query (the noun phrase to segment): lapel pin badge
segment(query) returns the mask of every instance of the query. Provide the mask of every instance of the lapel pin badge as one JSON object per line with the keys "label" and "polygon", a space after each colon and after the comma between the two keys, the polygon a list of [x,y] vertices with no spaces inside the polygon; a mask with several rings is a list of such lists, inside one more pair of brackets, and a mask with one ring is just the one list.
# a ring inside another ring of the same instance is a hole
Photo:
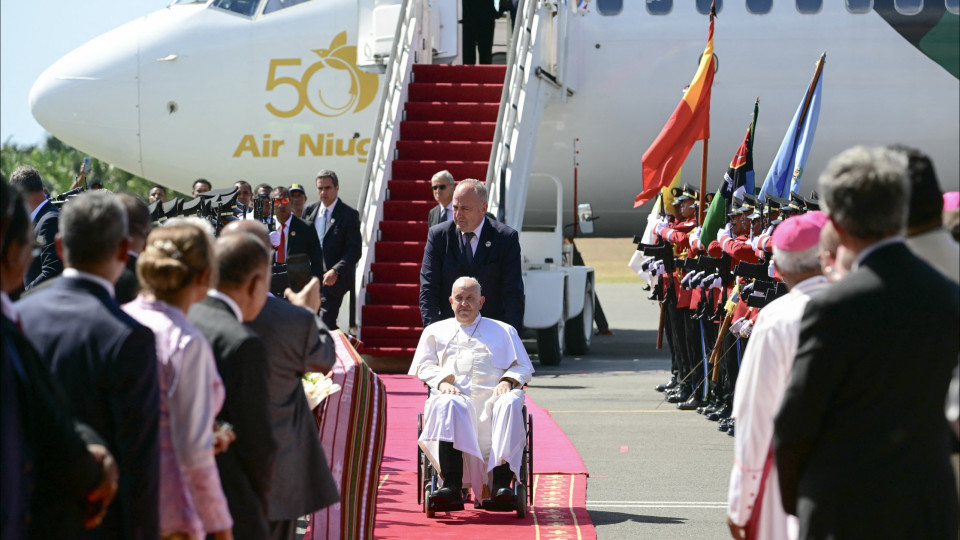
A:
{"label": "lapel pin badge", "polygon": [[291,231],[290,234],[290,236],[296,236],[296,232],[295,231]]}
{"label": "lapel pin badge", "polygon": [[491,246],[491,242],[490,241],[486,241],[485,243],[485,247],[489,248]]}

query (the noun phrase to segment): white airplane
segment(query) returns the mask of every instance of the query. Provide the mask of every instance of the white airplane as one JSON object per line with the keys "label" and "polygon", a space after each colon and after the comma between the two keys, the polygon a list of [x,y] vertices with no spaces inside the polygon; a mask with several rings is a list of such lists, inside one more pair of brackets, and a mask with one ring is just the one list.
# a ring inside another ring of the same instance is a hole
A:
{"label": "white airplane", "polygon": [[[29,99],[37,122],[68,144],[135,174],[187,193],[198,176],[210,179],[216,187],[226,187],[238,179],[281,185],[309,183],[319,168],[335,169],[343,180],[341,196],[351,204],[358,198],[381,94],[378,56],[390,51],[400,0],[181,0],[96,38],[56,62],[36,81]],[[755,168],[759,187],[813,73],[815,61],[826,50],[823,102],[818,128],[801,191],[808,194],[827,159],[850,145],[904,143],[931,154],[945,189],[957,189],[960,140],[960,85],[958,81],[958,0],[790,0],[719,0],[714,44],[718,62],[712,98],[708,190],[714,191],[743,135],[755,97],[761,100],[755,141]],[[660,131],[694,72],[706,40],[708,0],[578,0],[566,44],[568,99],[548,104],[540,124],[531,171],[552,174],[563,181],[567,208],[572,208],[574,163],[578,163],[578,200],[592,202],[601,236],[628,236],[642,229],[644,214],[632,208],[633,197],[641,190],[640,156]],[[457,0],[435,0],[435,62],[458,63]],[[684,167],[683,182],[699,183],[700,151],[696,146]],[[538,198],[530,196],[527,217],[538,220]]]}

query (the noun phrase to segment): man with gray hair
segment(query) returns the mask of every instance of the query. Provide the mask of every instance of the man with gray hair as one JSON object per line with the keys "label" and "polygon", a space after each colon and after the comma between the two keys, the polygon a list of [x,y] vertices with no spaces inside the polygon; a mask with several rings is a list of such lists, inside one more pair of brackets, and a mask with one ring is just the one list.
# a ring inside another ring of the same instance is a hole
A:
{"label": "man with gray hair", "polygon": [[429,211],[428,218],[428,226],[431,227],[440,223],[445,223],[453,218],[452,202],[455,182],[454,178],[450,172],[445,169],[434,174],[430,181],[433,198],[438,204]]}
{"label": "man with gray hair", "polygon": [[518,232],[487,216],[487,190],[483,183],[474,179],[466,179],[457,184],[452,203],[454,216],[452,221],[432,227],[429,231],[421,268],[419,301],[422,320],[425,327],[440,320],[453,317],[454,313],[446,299],[455,281],[462,276],[473,276],[482,286],[487,295],[483,315],[509,324],[519,331],[523,328],[524,292],[521,271],[521,256]]}
{"label": "man with gray hair", "polygon": [[115,299],[114,284],[123,271],[129,255],[128,220],[124,207],[114,194],[104,191],[85,193],[71,199],[64,208],[55,242],[66,268],[55,284],[30,296],[17,304],[25,334],[48,362],[78,420],[88,425],[105,438],[109,449],[116,457],[120,472],[118,496],[93,537],[151,539],[158,538],[159,448],[159,388],[154,334],[120,309]]}
{"label": "man with gray hair", "polygon": [[744,353],[734,393],[732,416],[736,419],[737,431],[734,446],[734,463],[731,473],[728,492],[728,525],[734,538],[745,538],[748,527],[756,532],[753,537],[773,540],[790,538],[789,527],[796,529],[796,519],[789,517],[783,510],[771,452],[773,417],[782,398],[796,352],[802,313],[808,301],[823,291],[830,284],[821,272],[819,256],[819,239],[822,228],[829,218],[821,212],[811,212],[784,220],[772,234],[773,263],[779,275],[790,290],[788,294],[773,301],[761,310]]}
{"label": "man with gray hair", "polygon": [[[850,274],[807,303],[800,328],[799,346],[782,404],[774,423],[774,450],[784,510],[799,517],[799,538],[949,538],[957,535],[958,501],[950,460],[951,436],[943,414],[943,403],[960,350],[955,331],[960,325],[960,288],[914,255],[903,243],[909,193],[904,157],[887,149],[854,147],[831,159],[820,179],[821,204],[836,229],[841,245],[855,254]],[[914,379],[921,372],[926,382],[921,392],[913,391],[906,382]],[[946,331],[930,331],[931,320]]]}

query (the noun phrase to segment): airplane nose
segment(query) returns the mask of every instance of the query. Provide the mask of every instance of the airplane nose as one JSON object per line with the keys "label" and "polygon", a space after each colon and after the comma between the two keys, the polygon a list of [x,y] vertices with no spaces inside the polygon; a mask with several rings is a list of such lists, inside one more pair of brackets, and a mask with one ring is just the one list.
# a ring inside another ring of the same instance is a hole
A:
{"label": "airplane nose", "polygon": [[98,37],[76,49],[53,64],[37,80],[30,91],[29,104],[34,118],[49,132],[68,144],[138,175],[142,175],[139,133],[138,41],[144,19],[139,19]]}

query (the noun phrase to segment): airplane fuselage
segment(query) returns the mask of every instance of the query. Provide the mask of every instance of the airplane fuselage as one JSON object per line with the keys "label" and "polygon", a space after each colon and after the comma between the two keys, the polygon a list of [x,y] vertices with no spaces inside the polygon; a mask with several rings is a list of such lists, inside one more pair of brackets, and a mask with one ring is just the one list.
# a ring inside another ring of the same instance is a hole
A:
{"label": "airplane fuselage", "polygon": [[[57,62],[37,82],[31,94],[32,111],[42,125],[65,142],[135,174],[187,193],[196,177],[209,178],[218,188],[240,179],[273,185],[310,184],[319,168],[336,169],[342,181],[341,196],[351,204],[357,200],[373,132],[383,76],[362,72],[353,63],[357,29],[356,2],[316,0],[252,17],[200,4],[172,5],[93,40]],[[800,188],[805,195],[815,188],[817,175],[831,156],[852,145],[902,143],[919,148],[933,157],[944,189],[957,189],[960,133],[960,85],[957,78],[902,37],[876,11],[849,13],[840,2],[827,2],[817,14],[798,14],[794,2],[775,2],[768,15],[750,14],[742,2],[725,2],[716,22],[715,44],[718,66],[713,87],[707,187],[715,190],[744,134],[756,97],[761,101],[753,154],[759,187],[813,74],[815,62],[825,50],[823,103],[816,138]],[[572,18],[567,47],[567,83],[574,93],[564,101],[549,104],[538,132],[533,171],[550,173],[564,181],[568,221],[572,220],[574,165],[578,164],[578,201],[592,202],[600,236],[626,236],[638,231],[644,213],[632,208],[633,197],[641,190],[640,157],[659,132],[692,77],[706,41],[707,19],[691,2],[676,2],[668,15],[649,15],[644,2],[624,2],[619,15],[601,15],[594,2],[582,1],[578,15]],[[536,202],[553,198],[530,195],[526,221],[551,222],[552,209]],[[683,182],[699,183],[701,151],[697,144],[684,165]]]}

